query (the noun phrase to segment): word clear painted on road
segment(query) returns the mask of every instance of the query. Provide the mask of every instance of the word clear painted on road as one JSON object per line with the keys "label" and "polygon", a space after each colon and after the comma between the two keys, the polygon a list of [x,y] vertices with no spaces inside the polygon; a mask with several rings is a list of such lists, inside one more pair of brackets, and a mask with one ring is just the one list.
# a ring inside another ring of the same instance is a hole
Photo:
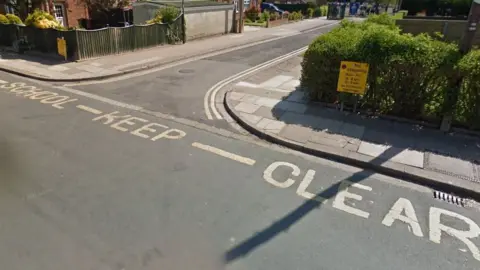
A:
{"label": "word clear painted on road", "polygon": [[20,82],[16,82],[12,83],[6,83],[0,84],[0,89],[4,90],[8,93],[16,94],[18,96],[32,100],[37,100],[43,104],[48,104],[57,109],[64,109],[64,105],[78,100],[78,99],[68,97],[70,96],[61,95],[57,93],[49,91],[45,91],[34,86],[30,86]]}
{"label": "word clear painted on road", "polygon": [[363,95],[365,91],[367,82],[369,65],[366,63],[362,63],[345,61],[341,61],[339,76],[337,87],[337,92],[343,92],[355,94]]}
{"label": "word clear painted on road", "polygon": [[[295,178],[300,180],[296,193],[305,199],[318,201],[321,205],[327,205],[328,201],[332,199],[331,207],[346,213],[366,219],[370,217],[369,209],[361,209],[357,206],[363,200],[363,196],[366,196],[374,190],[369,186],[345,180],[341,181],[334,192],[323,192],[319,194],[315,194],[307,190],[316,173],[314,170],[309,169],[301,179],[301,169],[297,166],[287,162],[277,161],[269,165],[264,171],[263,179],[277,188],[288,188],[294,185],[296,181]],[[480,250],[472,240],[480,236],[480,229],[479,225],[469,218],[451,211],[435,207],[430,207],[428,221],[428,239],[434,243],[440,244],[443,237],[447,235],[463,242],[476,260],[480,261]],[[421,227],[414,207],[410,200],[403,198],[398,198],[392,205],[384,216],[381,222],[384,226],[390,227],[395,223],[405,224],[410,232],[417,237],[425,237]],[[273,177],[275,171],[280,168],[290,171],[290,177],[285,177],[282,179]],[[451,227],[452,219],[462,224],[460,229]],[[321,196],[324,194],[333,194],[335,195],[328,195],[328,199]],[[449,220],[449,222],[442,222],[442,220]]]}
{"label": "word clear painted on road", "polygon": [[[161,139],[178,139],[182,138],[186,136],[185,132],[181,130],[170,128],[165,125],[151,122],[145,119],[128,115],[122,115],[117,111],[112,112],[104,114],[97,117],[92,120],[95,121],[100,121],[114,129],[124,132],[129,132],[129,133],[144,139],[150,139],[151,141],[155,141]],[[90,110],[91,113],[98,114],[97,111]]]}

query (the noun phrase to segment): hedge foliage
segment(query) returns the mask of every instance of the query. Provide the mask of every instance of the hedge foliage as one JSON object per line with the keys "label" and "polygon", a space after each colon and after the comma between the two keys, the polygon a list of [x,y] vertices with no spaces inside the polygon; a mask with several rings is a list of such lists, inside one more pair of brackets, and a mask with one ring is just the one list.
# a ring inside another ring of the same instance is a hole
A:
{"label": "hedge foliage", "polygon": [[7,15],[0,14],[0,24],[23,24],[22,20],[17,16],[13,14],[5,14]]}
{"label": "hedge foliage", "polygon": [[468,126],[474,129],[480,129],[480,50],[473,50],[462,58],[458,65],[459,73],[465,77],[463,77],[462,86],[456,108],[455,116],[455,120]]}
{"label": "hedge foliage", "polygon": [[309,47],[303,58],[301,83],[313,99],[329,103],[343,101],[348,105],[353,105],[353,95],[336,92],[341,61],[352,61],[369,63],[369,73],[366,92],[360,99],[359,106],[364,110],[414,119],[431,120],[438,123],[445,112],[453,108],[446,100],[459,74],[465,76],[455,112],[455,120],[461,124],[473,128],[480,128],[480,51],[476,50],[462,58],[456,45],[444,42],[425,34],[417,35],[403,34],[388,15],[375,15],[360,24],[344,20],[339,28],[317,38]]}

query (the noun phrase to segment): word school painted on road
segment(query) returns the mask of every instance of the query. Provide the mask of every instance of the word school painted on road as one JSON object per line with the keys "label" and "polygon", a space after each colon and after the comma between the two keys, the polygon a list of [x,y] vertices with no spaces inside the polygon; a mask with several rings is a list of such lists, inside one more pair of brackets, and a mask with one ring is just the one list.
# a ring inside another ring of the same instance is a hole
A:
{"label": "word school painted on road", "polygon": [[[110,126],[112,128],[124,132],[128,131],[132,134],[136,136],[154,141],[161,139],[179,139],[185,137],[186,133],[182,130],[174,129],[162,124],[151,122],[145,119],[128,115],[122,115],[117,111],[100,115],[103,113],[99,110],[81,104],[76,106],[77,108],[100,116],[93,118],[94,122],[98,121]],[[74,98],[49,91],[45,91],[34,86],[30,86],[20,82],[9,83],[4,81],[0,81],[0,89],[4,89],[8,93],[16,94],[18,96],[32,100],[37,100],[44,104],[48,104],[57,109],[64,109],[63,105],[79,100]]]}
{"label": "word school painted on road", "polygon": [[0,89],[5,89],[9,93],[15,94],[19,96],[33,100],[37,100],[44,104],[48,104],[55,108],[60,109],[64,109],[63,105],[79,100],[74,98],[70,98],[69,96],[61,95],[57,93],[49,91],[45,91],[34,86],[30,86],[20,82],[16,82],[8,84],[1,84]]}
{"label": "word school painted on road", "polygon": [[[435,243],[440,244],[443,235],[448,235],[457,239],[464,243],[470,251],[475,259],[480,261],[480,250],[471,240],[480,236],[480,229],[479,225],[469,218],[451,211],[435,207],[430,207],[429,211],[428,224],[429,229],[428,236],[430,240]],[[360,202],[364,198],[354,189],[362,190],[360,193],[371,192],[372,188],[362,184],[344,180],[340,182],[337,192],[332,198],[332,207],[347,213],[368,219],[370,214],[367,210],[354,207],[355,204],[346,204],[347,200]],[[418,237],[425,237],[421,227],[413,204],[407,198],[399,198],[390,208],[381,221],[383,225],[390,227],[396,222],[400,222],[405,223],[412,234]],[[265,169],[263,177],[266,182],[276,187],[283,188],[288,188],[295,184],[295,180],[289,177],[286,179],[277,179],[273,177],[275,171],[280,168],[290,170],[292,177],[296,178],[301,175],[301,171],[299,167],[293,164],[286,162],[278,161],[272,163]],[[309,169],[305,174],[298,186],[296,191],[297,195],[310,200],[315,200],[322,204],[327,204],[329,200],[307,190],[313,179],[316,173],[314,170]],[[441,222],[442,218],[452,218],[460,221],[464,223],[463,230],[451,227]]]}

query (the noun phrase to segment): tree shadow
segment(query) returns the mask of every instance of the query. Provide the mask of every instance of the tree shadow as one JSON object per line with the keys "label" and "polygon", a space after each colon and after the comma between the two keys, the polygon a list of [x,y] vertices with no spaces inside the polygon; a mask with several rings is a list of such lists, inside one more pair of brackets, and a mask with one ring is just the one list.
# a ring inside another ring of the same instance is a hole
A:
{"label": "tree shadow", "polygon": [[[337,183],[332,185],[323,191],[317,194],[315,199],[308,200],[292,211],[280,219],[274,222],[273,224],[227,251],[224,255],[224,261],[227,264],[247,255],[262,245],[266,243],[281,233],[287,231],[296,223],[307,215],[313,210],[317,208],[321,208],[323,203],[320,198],[327,200],[332,198],[340,191],[341,191],[339,186],[342,181],[348,181],[352,183],[358,183],[373,175],[374,172],[363,170],[364,171],[357,172]],[[398,149],[393,148],[389,148],[378,157],[371,161],[374,162],[378,162],[381,160],[386,160],[398,154]]]}
{"label": "tree shadow", "polygon": [[63,64],[71,62],[72,61],[67,61],[61,56],[57,54],[53,53],[44,53],[34,50],[27,51],[22,54],[18,54],[12,50],[8,50],[2,49],[4,50],[0,50],[0,59],[11,60],[20,60],[26,62],[25,65],[27,65],[30,63],[34,64],[34,63],[43,65],[52,66]]}
{"label": "tree shadow", "polygon": [[374,144],[383,145],[403,150],[413,150],[421,152],[428,152],[445,157],[451,157],[474,163],[480,163],[480,137],[460,135],[452,133],[446,134],[433,125],[426,123],[420,123],[396,117],[381,117],[348,111],[340,112],[337,106],[313,102],[309,102],[306,92],[297,87],[295,90],[285,95],[281,101],[271,109],[274,118],[288,124],[306,127],[325,135],[338,135],[343,136],[343,140],[339,139],[339,145],[344,148],[350,141],[355,139]]}

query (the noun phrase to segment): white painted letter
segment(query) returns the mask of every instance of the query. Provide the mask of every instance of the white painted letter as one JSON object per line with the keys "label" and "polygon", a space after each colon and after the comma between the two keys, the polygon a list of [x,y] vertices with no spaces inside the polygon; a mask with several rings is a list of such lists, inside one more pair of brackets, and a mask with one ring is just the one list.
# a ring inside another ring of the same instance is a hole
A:
{"label": "white painted letter", "polygon": [[10,89],[21,86],[25,86],[25,83],[20,83],[16,82],[18,83],[11,83],[8,87],[6,84],[2,84],[0,87],[0,88],[5,89]]}
{"label": "white painted letter", "polygon": [[150,123],[142,127],[131,132],[131,134],[144,138],[149,138],[149,135],[147,135],[143,133],[140,133],[143,131],[156,132],[156,130],[150,127],[156,126],[161,127],[166,129],[169,127],[167,126],[155,123]]}
{"label": "white painted letter", "polygon": [[345,203],[345,199],[348,198],[360,201],[362,200],[362,195],[355,194],[348,192],[348,187],[352,186],[363,190],[372,191],[372,188],[358,183],[354,183],[344,180],[340,182],[338,192],[333,203],[333,207],[339,209],[348,213],[356,215],[365,218],[369,218],[369,213],[366,212],[347,205]]}
{"label": "white painted letter", "polygon": [[59,106],[61,105],[75,101],[79,100],[77,99],[70,99],[65,101],[59,102],[52,104],[52,106],[58,109],[64,109],[64,107],[63,106]]}
{"label": "white painted letter", "polygon": [[10,89],[10,92],[13,93],[18,93],[16,94],[22,93],[26,91],[34,90],[38,89],[34,86],[19,86],[21,87],[16,87],[12,89]]}
{"label": "white painted letter", "polygon": [[[430,240],[436,243],[440,243],[441,239],[441,235],[442,231],[460,240],[467,245],[475,259],[480,261],[480,252],[478,248],[469,238],[474,238],[480,236],[480,228],[475,222],[468,218],[457,213],[442,209],[433,207],[431,207],[430,209],[429,222],[430,230],[429,237],[430,235]],[[469,229],[465,231],[452,228],[445,225],[441,223],[440,219],[442,214],[448,216],[457,218],[463,221],[469,225]]]}
{"label": "white painted letter", "polygon": [[315,175],[316,172],[313,170],[308,170],[302,181],[299,185],[297,189],[297,195],[299,195],[307,199],[311,200],[315,200],[321,203],[325,203],[328,201],[327,200],[318,195],[311,193],[306,190],[313,179]]}
{"label": "white painted letter", "polygon": [[[42,91],[44,92],[39,92],[32,95],[29,95],[30,99],[34,100],[47,98],[50,97],[59,96],[57,95],[59,94],[48,91]],[[24,95],[24,97],[27,97],[27,95]]]}
{"label": "white painted letter", "polygon": [[97,117],[92,120],[92,121],[96,121],[101,119],[105,119],[107,120],[102,123],[107,125],[111,123],[117,119],[126,118],[130,117],[130,115],[120,116],[118,116],[114,115],[120,112],[116,111],[114,112],[100,116]]}
{"label": "white painted letter", "polygon": [[[382,224],[391,227],[395,220],[399,220],[403,222],[408,224],[413,232],[413,234],[419,237],[423,237],[423,234],[413,207],[412,203],[408,200],[404,198],[399,198],[395,203],[387,214],[383,219]],[[403,211],[405,211],[405,215],[401,215]]]}
{"label": "white painted letter", "polygon": [[282,182],[276,181],[272,176],[273,171],[279,167],[280,166],[286,166],[292,168],[293,170],[291,174],[294,176],[298,176],[300,175],[300,171],[299,167],[293,164],[285,162],[281,162],[277,161],[268,166],[264,172],[264,179],[271,184],[277,187],[283,188],[287,188],[294,184],[295,180],[288,178],[286,181]]}
{"label": "white painted letter", "polygon": [[137,123],[131,121],[133,120],[137,120],[141,122],[147,122],[149,121],[141,118],[135,117],[131,117],[126,119],[125,119],[111,125],[112,128],[125,132],[129,130],[128,129],[119,125],[124,124],[126,124],[131,126],[136,124]]}
{"label": "white painted letter", "polygon": [[173,139],[178,139],[183,138],[186,134],[185,132],[177,129],[169,129],[156,136],[150,139],[153,141],[155,141],[162,138]]}

